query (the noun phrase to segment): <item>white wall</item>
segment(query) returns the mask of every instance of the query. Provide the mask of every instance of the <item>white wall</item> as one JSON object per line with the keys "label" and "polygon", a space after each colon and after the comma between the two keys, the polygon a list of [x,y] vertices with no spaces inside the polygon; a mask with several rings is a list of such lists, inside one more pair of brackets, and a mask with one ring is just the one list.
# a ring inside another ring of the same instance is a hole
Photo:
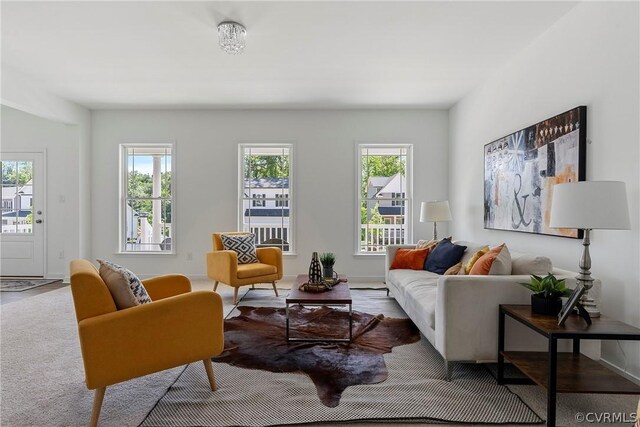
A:
{"label": "white wall", "polygon": [[90,124],[91,112],[87,109],[51,93],[43,88],[40,83],[31,77],[14,69],[2,63],[1,100],[2,105],[56,122],[67,124],[75,126],[75,132],[74,141],[80,161],[76,163],[76,168],[73,173],[78,184],[78,204],[72,208],[79,210],[78,222],[74,226],[74,230],[79,229],[78,242],[79,253],[73,256],[90,257],[91,226],[90,221],[90,180],[91,176],[89,168],[91,143]]}
{"label": "white wall", "polygon": [[[127,266],[143,276],[177,271],[194,277],[206,275],[205,253],[211,250],[211,232],[237,230],[237,172],[238,142],[290,142],[294,144],[294,200],[297,255],[285,257],[285,276],[293,276],[307,271],[312,251],[334,251],[337,256],[336,270],[355,278],[383,278],[383,257],[355,256],[355,142],[405,142],[414,144],[414,216],[416,220],[415,239],[430,236],[430,224],[419,224],[419,201],[442,198],[447,194],[447,158],[448,120],[446,111],[405,110],[285,111],[264,110],[256,111],[193,110],[189,111],[119,111],[94,111],[92,115],[92,188],[93,256],[106,258]],[[177,227],[177,256],[118,255],[118,144],[128,142],[163,142],[176,141]],[[190,252],[194,260],[186,260]]]}
{"label": "white wall", "polygon": [[[639,198],[640,168],[639,149],[640,142],[639,121],[639,6],[637,2],[588,2],[578,5],[492,77],[457,104],[450,112],[450,160],[449,177],[454,236],[477,241],[497,243],[506,242],[513,249],[550,255],[556,265],[576,271],[582,247],[579,240],[483,229],[483,145],[498,138],[579,105],[587,105],[587,136],[591,143],[587,145],[587,180],[620,180],[626,182],[631,214],[631,231],[596,230],[592,233],[591,252],[593,264],[592,274],[603,281],[601,307],[604,314],[640,327]],[[640,344],[622,343],[627,360],[614,342],[603,343],[602,357],[633,375],[640,378]]]}
{"label": "white wall", "polygon": [[45,276],[51,278],[61,278],[68,277],[68,260],[78,257],[80,253],[79,222],[80,222],[78,168],[79,161],[78,142],[78,130],[76,126],[59,123],[3,106],[1,110],[2,116],[1,141],[1,150],[21,151],[46,150],[46,204],[43,210],[47,238]]}

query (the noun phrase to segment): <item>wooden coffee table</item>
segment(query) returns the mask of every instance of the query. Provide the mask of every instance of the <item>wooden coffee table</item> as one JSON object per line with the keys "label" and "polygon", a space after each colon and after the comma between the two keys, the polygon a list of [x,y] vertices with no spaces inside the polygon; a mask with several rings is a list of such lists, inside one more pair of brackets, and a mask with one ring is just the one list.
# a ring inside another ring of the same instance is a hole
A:
{"label": "wooden coffee table", "polygon": [[[287,341],[319,341],[342,342],[351,342],[352,338],[353,321],[352,312],[352,300],[349,288],[348,283],[342,282],[336,285],[329,291],[315,293],[302,291],[298,288],[308,281],[308,275],[302,274],[297,276],[296,281],[285,301],[286,303],[286,337]],[[289,306],[295,304],[307,306],[348,306],[349,312],[349,338],[340,339],[318,338],[299,338],[290,336],[290,313]],[[347,280],[346,275],[340,275],[338,279]]]}

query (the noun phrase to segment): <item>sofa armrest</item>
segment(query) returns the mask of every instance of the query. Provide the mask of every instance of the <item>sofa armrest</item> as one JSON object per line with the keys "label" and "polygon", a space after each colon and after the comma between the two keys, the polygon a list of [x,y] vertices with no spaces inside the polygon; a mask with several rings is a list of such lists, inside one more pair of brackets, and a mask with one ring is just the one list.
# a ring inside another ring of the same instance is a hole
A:
{"label": "sofa armrest", "polygon": [[435,314],[435,346],[447,361],[497,361],[498,315],[498,305],[503,304],[529,304],[531,292],[518,283],[529,281],[530,275],[489,276],[442,276],[438,279]]}
{"label": "sofa armrest", "polygon": [[196,291],[83,320],[78,324],[81,347],[84,363],[87,387],[94,389],[207,358],[220,354],[224,346],[223,328],[222,301],[219,295],[211,291]]}
{"label": "sofa armrest", "polygon": [[206,253],[207,267],[207,274],[211,279],[231,285],[237,280],[237,265],[238,267],[237,252],[230,250],[223,250]]}
{"label": "sofa armrest", "polygon": [[170,275],[164,275],[142,280],[142,283],[153,302],[169,297],[189,292],[191,292],[191,282],[186,276],[177,274],[172,274]]}
{"label": "sofa armrest", "polygon": [[385,284],[388,280],[388,275],[389,269],[392,263],[396,253],[398,249],[415,249],[416,245],[414,244],[407,244],[405,245],[387,245],[385,253]]}

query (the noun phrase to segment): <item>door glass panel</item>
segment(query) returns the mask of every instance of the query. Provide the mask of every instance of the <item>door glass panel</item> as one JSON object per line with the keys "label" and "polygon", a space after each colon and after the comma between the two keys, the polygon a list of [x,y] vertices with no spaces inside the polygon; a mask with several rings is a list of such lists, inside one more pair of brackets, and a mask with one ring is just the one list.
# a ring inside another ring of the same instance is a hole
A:
{"label": "door glass panel", "polygon": [[8,160],[2,162],[2,233],[7,234],[32,234],[33,212],[33,161],[20,161]]}

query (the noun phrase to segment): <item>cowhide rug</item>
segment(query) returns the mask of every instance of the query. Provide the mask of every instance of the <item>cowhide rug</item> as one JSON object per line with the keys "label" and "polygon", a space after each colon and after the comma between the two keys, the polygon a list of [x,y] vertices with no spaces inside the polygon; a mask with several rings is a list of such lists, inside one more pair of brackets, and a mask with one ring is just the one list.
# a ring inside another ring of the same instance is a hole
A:
{"label": "cowhide rug", "polygon": [[[283,308],[239,306],[240,316],[225,320],[225,347],[223,353],[212,360],[244,368],[265,370],[272,372],[302,372],[308,375],[315,385],[319,397],[324,406],[335,407],[339,405],[342,392],[350,385],[381,383],[386,380],[388,373],[383,355],[392,351],[393,347],[420,341],[419,331],[409,319],[386,318],[382,314],[374,315],[353,311],[353,338],[351,343],[311,342],[286,342],[286,314]],[[348,313],[325,307],[311,309],[294,305],[290,310],[290,333],[292,337],[312,337],[343,338],[348,337]]]}

